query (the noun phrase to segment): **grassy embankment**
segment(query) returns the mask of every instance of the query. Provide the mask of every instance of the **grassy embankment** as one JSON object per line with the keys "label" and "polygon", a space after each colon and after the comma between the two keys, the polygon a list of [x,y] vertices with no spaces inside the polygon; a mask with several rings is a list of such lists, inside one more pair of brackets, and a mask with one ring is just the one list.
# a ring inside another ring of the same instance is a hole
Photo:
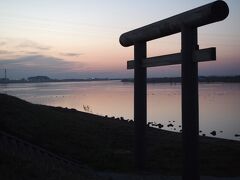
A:
{"label": "grassy embankment", "polygon": [[[133,172],[133,168],[134,124],[123,120],[118,120],[94,115],[77,111],[72,109],[58,108],[41,105],[35,105],[11,96],[0,94],[0,113],[1,117],[0,122],[0,129],[11,134],[59,154],[79,160],[93,169],[102,170],[107,170],[121,172]],[[181,134],[152,128],[147,128],[147,171],[157,173],[164,175],[181,175],[182,169],[182,159]],[[201,175],[220,176],[239,176],[240,163],[240,142],[206,137],[200,137],[200,149]],[[10,166],[9,164],[0,166],[2,168]]]}

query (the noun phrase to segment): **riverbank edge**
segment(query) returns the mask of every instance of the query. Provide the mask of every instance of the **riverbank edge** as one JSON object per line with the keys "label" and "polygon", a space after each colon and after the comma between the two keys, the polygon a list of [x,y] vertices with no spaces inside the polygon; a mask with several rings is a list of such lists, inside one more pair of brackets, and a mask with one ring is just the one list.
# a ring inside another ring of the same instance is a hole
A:
{"label": "riverbank edge", "polygon": [[[89,133],[96,131],[97,133],[101,124],[101,128],[107,125],[112,133],[112,137],[114,141],[116,140],[115,133],[117,133],[117,140],[124,145],[119,147],[118,143],[113,145],[117,147],[112,149],[114,152],[114,158],[119,159],[115,156],[120,156],[120,159],[125,156],[127,156],[132,160],[133,151],[132,150],[133,146],[131,139],[129,148],[129,138],[132,139],[133,133],[133,121],[129,122],[125,120],[123,120],[105,117],[95,115],[77,111],[73,109],[69,109],[65,108],[31,104],[27,102],[11,96],[0,94],[1,105],[0,110],[2,117],[1,121],[2,129],[6,128],[5,131],[10,132],[14,134],[22,137],[28,140],[33,141],[39,138],[33,136],[39,136],[43,135],[43,129],[34,135],[34,131],[37,131],[36,127],[32,131],[27,128],[31,128],[33,126],[25,127],[32,123],[29,117],[21,117],[23,113],[28,116],[30,115],[33,117],[40,114],[37,109],[41,109],[45,111],[47,117],[51,117],[54,113],[57,114],[61,111],[60,115],[73,116],[69,119],[74,118],[74,114],[78,114],[78,117],[84,117],[85,125],[91,124],[91,128],[96,128]],[[158,171],[161,173],[164,171],[167,175],[171,174],[175,175],[180,173],[181,169],[179,164],[175,166],[172,162],[175,158],[176,164],[181,158],[177,151],[182,151],[178,148],[181,146],[181,138],[179,133],[170,132],[162,130],[151,128],[148,127],[148,132],[149,140],[154,139],[154,141],[149,144],[156,147],[152,148],[150,153],[156,153],[157,149],[161,153],[166,153],[166,152],[171,154],[171,150],[176,154],[170,155],[173,157],[166,157],[167,161],[164,163],[168,163],[167,168],[160,164],[160,168],[166,168],[162,171],[163,170]],[[238,161],[240,157],[230,157],[233,156],[240,152],[240,143],[236,141],[219,139],[216,138],[200,137],[201,144],[205,145],[205,155],[205,165],[207,165],[208,159],[206,159],[212,153],[217,152],[220,150],[224,150],[223,154],[228,154],[228,157],[224,157],[227,161],[232,163],[233,168],[232,170],[225,165],[226,169],[225,176],[239,176],[239,172],[235,170],[239,167]],[[206,172],[203,174],[207,174],[220,176],[224,176],[220,170],[215,170],[215,172],[211,174],[211,172]],[[110,143],[113,143],[111,139],[111,133],[106,135],[107,131],[102,130],[100,133],[103,133],[104,136],[108,138]],[[44,127],[33,123],[37,128],[43,128],[47,125],[52,126],[58,124],[52,124],[45,121]],[[161,146],[155,145],[157,144],[155,141],[161,142],[163,150],[165,151],[161,151]],[[13,124],[13,122],[16,123],[16,121],[22,122],[23,126],[19,124]],[[157,166],[157,162],[152,162],[152,167]],[[54,144],[52,144],[50,148],[56,151],[56,148],[54,148]],[[92,142],[94,146],[98,146],[97,140],[96,142]],[[118,127],[123,127],[123,131],[119,131]],[[80,130],[88,131],[88,128],[84,128]],[[67,126],[60,130],[67,130]],[[98,127],[94,126],[93,123],[97,123]],[[206,154],[209,150],[214,152]],[[42,120],[37,123],[42,123],[43,119],[39,118]],[[56,143],[56,146],[58,147],[61,145]],[[127,138],[123,135],[127,133]],[[62,137],[58,137],[60,142]],[[41,141],[36,143],[41,145]],[[21,130],[22,126],[26,129]],[[56,132],[57,135],[62,134],[57,132]],[[174,174],[173,172],[175,168],[176,172]],[[157,153],[155,156],[159,158]],[[224,159],[223,157],[219,157],[215,157]],[[103,151],[102,155],[103,154],[107,155]],[[70,144],[67,142],[66,146]],[[126,146],[128,148],[122,149]],[[90,121],[88,124],[85,122]],[[65,121],[65,125],[68,125]],[[98,137],[98,134],[94,135]],[[124,140],[128,141],[128,142],[124,142]],[[211,147],[215,147],[212,150]],[[97,138],[95,137],[89,137],[92,138]],[[119,170],[122,171],[127,171],[125,170]],[[216,173],[219,171],[220,174]],[[46,133],[50,132],[44,131]],[[43,138],[42,140],[47,140]],[[53,143],[49,141],[48,143]],[[127,158],[123,160],[130,159]],[[75,121],[74,123],[79,122]],[[70,126],[73,128],[73,125]],[[111,131],[112,127],[113,131]],[[13,116],[9,115],[12,114]],[[64,147],[64,140],[63,145]],[[216,144],[217,148],[215,146]]]}

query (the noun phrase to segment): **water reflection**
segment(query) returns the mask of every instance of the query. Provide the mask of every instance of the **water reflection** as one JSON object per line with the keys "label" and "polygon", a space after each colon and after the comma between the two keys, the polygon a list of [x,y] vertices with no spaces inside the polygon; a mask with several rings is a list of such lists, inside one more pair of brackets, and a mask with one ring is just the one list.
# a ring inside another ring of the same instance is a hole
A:
{"label": "water reflection", "polygon": [[[89,107],[89,111],[96,114],[120,117],[124,117],[126,119],[133,119],[133,83],[123,83],[119,81],[104,81],[102,82],[72,82],[50,83],[36,83],[0,85],[1,92],[17,96],[21,98],[34,103],[55,106],[59,106],[77,109],[84,112],[84,107]],[[218,83],[214,84],[199,84],[199,101],[200,129],[203,131],[199,134],[205,134],[208,136],[213,136],[209,133],[215,130],[218,137],[240,140],[240,137],[235,137],[234,134],[240,134],[240,84],[231,84]],[[164,124],[163,129],[178,131],[181,129],[181,84],[148,84],[148,99],[147,103],[148,111],[148,121]],[[173,127],[166,127],[170,123],[174,125]]]}

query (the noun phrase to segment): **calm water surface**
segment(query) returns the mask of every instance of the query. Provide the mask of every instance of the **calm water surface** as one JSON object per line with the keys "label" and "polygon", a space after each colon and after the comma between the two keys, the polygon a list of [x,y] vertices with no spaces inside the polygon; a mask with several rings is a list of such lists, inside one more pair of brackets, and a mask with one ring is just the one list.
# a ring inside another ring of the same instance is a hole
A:
{"label": "calm water surface", "polygon": [[[126,119],[133,119],[133,83],[123,83],[120,81],[99,81],[97,82],[72,82],[50,83],[37,83],[15,84],[10,84],[0,85],[0,92],[5,93],[19,97],[33,103],[72,108],[82,111],[86,110],[95,114],[119,117],[123,117]],[[200,130],[208,136],[213,136],[209,133],[214,130],[217,132],[217,137],[240,140],[240,137],[235,137],[235,134],[240,134],[240,83],[216,83],[212,84],[199,84],[199,98]],[[165,83],[166,84],[148,84],[148,121],[164,124],[164,129],[174,131],[179,131],[181,123],[181,85]],[[166,127],[170,123],[174,124],[174,127]]]}

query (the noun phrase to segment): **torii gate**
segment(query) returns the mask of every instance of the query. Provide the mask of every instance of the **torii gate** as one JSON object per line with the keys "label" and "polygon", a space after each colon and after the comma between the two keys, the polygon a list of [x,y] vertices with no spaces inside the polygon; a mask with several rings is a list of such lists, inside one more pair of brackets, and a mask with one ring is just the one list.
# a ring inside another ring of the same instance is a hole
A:
{"label": "torii gate", "polygon": [[[208,24],[223,20],[228,16],[229,10],[227,4],[223,1],[220,0],[191,10],[151,24],[125,33],[120,36],[120,44],[125,47],[134,45],[134,60],[128,61],[127,66],[128,69],[134,69],[134,110],[135,132],[136,137],[135,141],[135,158],[136,168],[143,171],[145,162],[146,142],[145,138],[147,118],[146,95],[146,76],[147,78],[146,68],[149,67],[161,66],[177,64],[181,64],[182,84],[182,133],[184,156],[184,165],[183,180],[199,180],[199,127],[199,113],[198,90],[198,62],[216,60],[216,48],[199,49],[197,37],[197,28]],[[147,58],[146,55],[146,42],[152,40],[177,33],[181,32],[181,53],[167,55]]]}

